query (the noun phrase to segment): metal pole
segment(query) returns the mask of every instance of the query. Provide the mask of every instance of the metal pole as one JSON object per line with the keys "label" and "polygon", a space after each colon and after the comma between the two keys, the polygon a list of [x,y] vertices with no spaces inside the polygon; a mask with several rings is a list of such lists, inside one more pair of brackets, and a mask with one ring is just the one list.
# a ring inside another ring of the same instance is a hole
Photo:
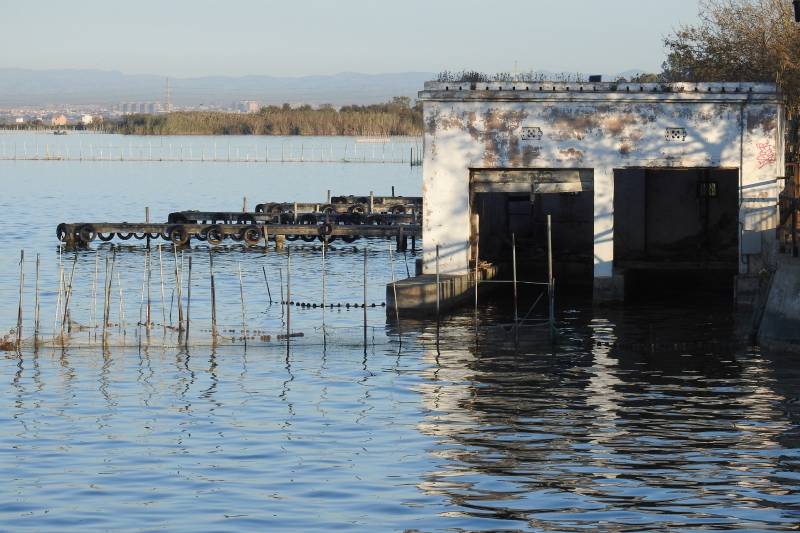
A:
{"label": "metal pole", "polygon": [[23,307],[24,273],[24,250],[21,250],[20,255],[20,259],[19,266],[20,264],[19,285],[19,297],[18,312],[16,332],[16,346],[18,350],[20,346],[23,329]]}
{"label": "metal pole", "polygon": [[266,287],[269,304],[271,305],[273,302],[266,272],[265,268],[262,264],[262,271]]}
{"label": "metal pole", "polygon": [[150,251],[148,248],[145,253],[146,263],[146,289],[147,293],[146,314],[146,328],[149,332],[152,323],[151,306],[151,277],[152,273],[151,262],[151,256]]}
{"label": "metal pole", "polygon": [[400,332],[399,301],[398,303],[396,282],[393,256],[390,242],[387,242],[387,246],[389,255],[391,275],[391,280],[392,284],[394,301],[395,313],[395,317],[398,329],[398,334],[402,340]]}
{"label": "metal pole", "polygon": [[554,295],[553,264],[551,224],[551,215],[547,214],[547,239],[548,261],[548,286],[549,308],[549,325],[551,336],[555,331]]}
{"label": "metal pole", "polygon": [[517,274],[516,249],[515,235],[516,234],[512,233],[512,264],[513,286],[513,294],[514,316],[514,325],[516,329],[518,326],[518,297]]}
{"label": "metal pole", "polygon": [[436,313],[437,329],[439,324],[440,316],[440,267],[439,263],[440,255],[440,248],[437,243],[435,250],[435,267],[436,289]]}
{"label": "metal pole", "polygon": [[[148,225],[150,222],[150,209],[149,207],[145,207],[145,221]],[[146,246],[149,251],[151,244],[150,233],[148,230],[146,240]]]}

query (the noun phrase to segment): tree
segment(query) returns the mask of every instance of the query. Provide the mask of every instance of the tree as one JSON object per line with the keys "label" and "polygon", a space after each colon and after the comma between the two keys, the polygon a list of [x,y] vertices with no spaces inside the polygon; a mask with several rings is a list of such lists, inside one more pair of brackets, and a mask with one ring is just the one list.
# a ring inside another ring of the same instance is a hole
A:
{"label": "tree", "polygon": [[789,121],[787,155],[798,153],[798,113],[800,109],[800,26],[794,22],[792,0],[703,0],[700,5],[700,24],[681,27],[665,39],[667,54],[662,75],[666,81],[750,81],[775,82],[785,96]]}

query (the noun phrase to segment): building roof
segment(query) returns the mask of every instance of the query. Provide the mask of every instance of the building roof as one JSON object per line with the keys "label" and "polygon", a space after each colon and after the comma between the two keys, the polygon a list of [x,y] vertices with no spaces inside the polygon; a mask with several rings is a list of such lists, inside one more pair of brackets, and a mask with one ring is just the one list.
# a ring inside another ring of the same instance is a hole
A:
{"label": "building roof", "polygon": [[735,82],[679,82],[673,83],[583,82],[535,81],[499,81],[465,82],[430,81],[424,83],[424,90],[417,94],[422,101],[466,100],[503,100],[518,101],[586,98],[592,100],[624,100],[628,99],[643,100],[670,100],[685,101],[700,100],[704,101],[757,100],[779,101],[781,97],[775,84],[769,83]]}

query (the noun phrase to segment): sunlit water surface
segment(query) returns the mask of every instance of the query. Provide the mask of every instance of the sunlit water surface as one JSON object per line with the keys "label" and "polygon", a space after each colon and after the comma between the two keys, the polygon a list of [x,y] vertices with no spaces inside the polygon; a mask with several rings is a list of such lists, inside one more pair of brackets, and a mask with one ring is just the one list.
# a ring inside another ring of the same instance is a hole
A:
{"label": "sunlit water surface", "polygon": [[[127,327],[115,326],[115,335],[126,343],[103,349],[89,331],[77,331],[80,347],[6,353],[0,360],[0,530],[7,531],[374,531],[414,529],[424,531],[507,531],[796,530],[800,515],[800,356],[762,352],[735,341],[733,315],[725,305],[593,307],[577,297],[559,300],[560,343],[554,347],[539,329],[514,333],[496,325],[509,320],[506,294],[486,295],[478,313],[478,335],[471,309],[444,319],[437,342],[435,325],[404,321],[400,329],[386,324],[384,284],[392,278],[386,241],[334,246],[325,269],[327,301],[358,302],[363,299],[363,249],[367,248],[369,280],[368,339],[363,345],[363,310],[334,309],[323,317],[320,309],[293,309],[291,330],[305,333],[288,346],[275,337],[286,327],[283,307],[268,302],[262,267],[277,294],[288,265],[286,253],[247,251],[232,245],[216,254],[220,322],[231,328],[242,327],[238,264],[243,268],[246,324],[274,336],[260,345],[210,347],[206,331],[209,326],[208,251],[203,245],[183,253],[194,261],[192,313],[196,331],[188,348],[163,347],[163,325],[146,334],[135,326],[144,303],[142,241],[127,242],[116,252]],[[12,328],[17,317],[19,249],[26,248],[25,329],[32,330],[33,256],[40,254],[43,328],[52,333],[58,280],[57,222],[81,220],[140,220],[147,204],[156,220],[182,208],[238,209],[245,194],[251,204],[269,200],[320,200],[329,188],[338,193],[420,193],[420,171],[402,165],[65,162],[0,162],[3,194],[0,198],[0,323]],[[101,270],[112,248],[95,244],[77,256],[72,320],[90,326],[95,253]],[[321,253],[317,248],[293,246],[291,275],[298,299],[322,300]],[[151,288],[154,322],[170,323],[168,305],[174,306],[174,259],[164,249],[162,258],[167,280],[163,317],[158,272]],[[395,276],[413,272],[414,253],[394,257]],[[113,301],[112,321],[119,319],[119,293]],[[65,253],[61,264],[71,270],[75,255]]]}

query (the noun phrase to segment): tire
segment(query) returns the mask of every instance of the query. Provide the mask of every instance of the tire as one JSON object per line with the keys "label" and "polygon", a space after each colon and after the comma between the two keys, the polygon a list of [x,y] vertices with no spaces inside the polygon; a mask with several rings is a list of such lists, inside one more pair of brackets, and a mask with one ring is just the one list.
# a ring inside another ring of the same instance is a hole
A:
{"label": "tire", "polygon": [[77,233],[81,241],[87,243],[92,241],[96,238],[97,234],[94,227],[90,224],[85,224],[78,229]]}
{"label": "tire", "polygon": [[133,233],[117,233],[117,237],[122,240],[129,240],[133,235]]}
{"label": "tire", "polygon": [[262,236],[261,229],[257,226],[250,226],[243,229],[240,233],[245,243],[250,246],[256,246],[260,243]]}
{"label": "tire", "polygon": [[188,232],[183,225],[174,225],[167,229],[167,233],[169,238],[169,241],[176,245],[181,246],[185,245],[189,242],[190,236]]}
{"label": "tire", "polygon": [[67,225],[64,223],[59,223],[56,229],[56,234],[58,239],[62,242],[66,242],[68,233],[67,229]]}
{"label": "tire", "polygon": [[346,243],[351,243],[357,240],[360,237],[357,235],[344,235],[346,236],[342,236],[342,240]]}
{"label": "tire", "polygon": [[209,244],[216,246],[221,244],[225,237],[221,227],[218,225],[213,225],[204,229],[205,237]]}
{"label": "tire", "polygon": [[98,233],[97,236],[100,240],[106,242],[110,241],[114,238],[115,234],[113,232],[108,234]]}

